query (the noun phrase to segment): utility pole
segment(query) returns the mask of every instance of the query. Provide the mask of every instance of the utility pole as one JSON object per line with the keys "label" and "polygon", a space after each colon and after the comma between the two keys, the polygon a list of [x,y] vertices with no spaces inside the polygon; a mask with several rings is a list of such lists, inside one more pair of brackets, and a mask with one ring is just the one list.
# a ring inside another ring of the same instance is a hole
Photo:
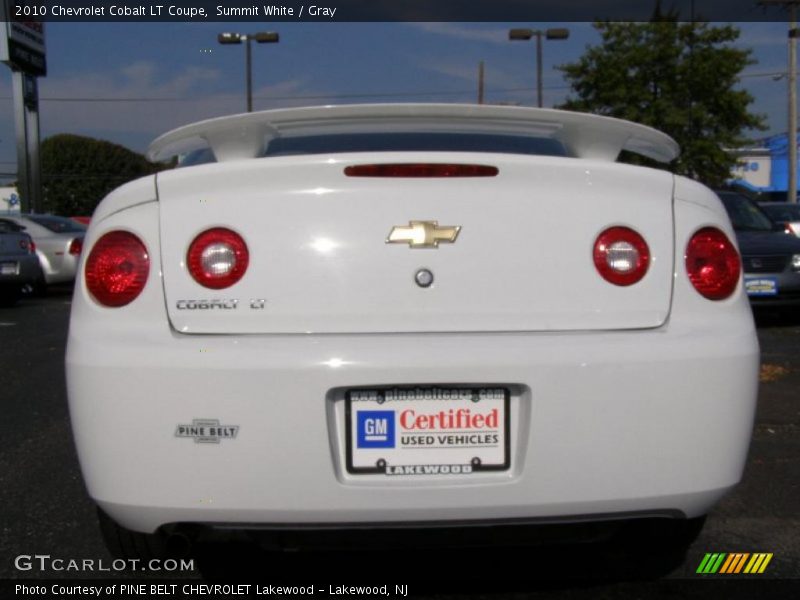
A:
{"label": "utility pole", "polygon": [[275,32],[259,32],[250,34],[234,33],[222,33],[218,35],[218,42],[221,44],[238,44],[245,43],[246,97],[246,102],[247,112],[252,112],[253,105],[252,96],[252,61],[251,42],[255,41],[258,43],[275,43],[279,42],[279,34]]}
{"label": "utility pole", "polygon": [[789,102],[788,112],[789,126],[787,143],[788,147],[788,165],[787,202],[797,203],[797,93],[797,66],[796,43],[798,31],[796,27],[796,5],[794,2],[789,8],[790,14],[788,70]]}
{"label": "utility pole", "polygon": [[484,104],[484,61],[480,61],[479,65],[478,78],[478,104]]}
{"label": "utility pole", "polygon": [[509,30],[509,40],[514,40],[527,41],[535,37],[536,39],[536,69],[537,91],[537,105],[539,108],[543,107],[543,94],[542,79],[543,75],[542,52],[542,36],[544,35],[547,40],[566,40],[569,36],[569,30],[565,28],[553,28],[542,31],[533,29],[523,28],[517,28]]}
{"label": "utility pole", "polygon": [[796,43],[797,38],[800,34],[796,26],[796,10],[800,0],[759,0],[759,4],[763,6],[781,6],[789,10],[788,52],[788,103],[787,154],[788,179],[787,184],[787,202],[797,203],[797,66]]}

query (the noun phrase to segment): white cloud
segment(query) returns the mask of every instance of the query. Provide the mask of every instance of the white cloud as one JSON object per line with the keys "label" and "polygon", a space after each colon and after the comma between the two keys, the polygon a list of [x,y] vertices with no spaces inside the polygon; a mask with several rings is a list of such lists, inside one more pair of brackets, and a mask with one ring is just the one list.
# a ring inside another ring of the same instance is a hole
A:
{"label": "white cloud", "polygon": [[45,97],[89,97],[121,99],[133,97],[140,98],[171,98],[194,91],[203,85],[217,81],[221,76],[220,70],[197,67],[187,67],[176,77],[169,77],[159,72],[158,67],[150,62],[140,61],[120,68],[117,72],[102,74],[88,72],[69,77],[56,77],[52,76],[42,79],[40,85],[40,96]]}
{"label": "white cloud", "polygon": [[505,44],[508,40],[508,28],[502,28],[488,29],[484,28],[478,29],[453,23],[443,22],[419,22],[404,24],[407,26],[422,32],[465,40],[472,41],[485,42],[497,44]]}
{"label": "white cloud", "polygon": [[[138,62],[106,74],[88,73],[71,76],[49,76],[40,80],[40,129],[42,138],[61,133],[92,136],[118,143],[140,152],[144,151],[148,142],[168,130],[196,121],[245,111],[244,86],[219,92],[209,89],[221,76],[218,70],[190,67],[174,78],[152,63]],[[296,79],[254,88],[254,106],[257,110],[276,107],[330,103],[324,94],[305,88],[302,80]],[[0,136],[0,173],[15,169],[16,158],[15,125],[10,74],[0,78]],[[317,95],[320,99],[284,98],[283,96]]]}
{"label": "white cloud", "polygon": [[151,63],[143,61],[139,61],[123,68],[121,70],[122,75],[134,85],[139,86],[149,86],[155,74],[155,65]]}
{"label": "white cloud", "polygon": [[[62,133],[96,136],[143,151],[146,141],[176,127],[201,120],[245,111],[244,83],[240,88],[214,92],[211,85],[220,80],[222,74],[216,69],[189,67],[174,78],[151,62],[136,62],[106,74],[90,73],[60,77],[50,76],[40,81],[40,118],[42,137]],[[305,87],[303,79],[293,79],[270,85],[261,86],[253,90],[255,109],[330,103],[325,94]],[[5,140],[14,127],[11,100],[6,100],[8,108],[0,119],[0,130],[4,133],[0,159],[14,160],[13,134]],[[0,96],[11,96],[10,81],[4,78],[0,83]],[[316,95],[315,99],[291,98],[305,95]]]}
{"label": "white cloud", "polygon": [[[420,61],[420,67],[438,74],[461,80],[470,85],[477,86],[478,76],[478,64],[466,64],[455,62],[433,61]],[[485,83],[487,87],[522,87],[520,80],[518,75],[514,75],[503,69],[498,69],[492,64],[485,64],[484,71]]]}

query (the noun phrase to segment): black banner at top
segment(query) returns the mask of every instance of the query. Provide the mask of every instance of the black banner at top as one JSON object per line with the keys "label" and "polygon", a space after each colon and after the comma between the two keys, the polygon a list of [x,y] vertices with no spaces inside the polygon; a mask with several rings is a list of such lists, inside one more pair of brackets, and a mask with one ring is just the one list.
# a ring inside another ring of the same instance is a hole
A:
{"label": "black banner at top", "polygon": [[71,22],[157,22],[161,21],[204,22],[286,22],[295,21],[318,22],[387,22],[434,21],[497,22],[573,22],[603,20],[622,21],[648,21],[656,14],[674,14],[682,21],[694,20],[734,22],[759,21],[785,21],[789,19],[788,5],[800,4],[800,0],[480,0],[319,0],[315,2],[304,0],[259,1],[223,0],[8,0],[11,19]]}

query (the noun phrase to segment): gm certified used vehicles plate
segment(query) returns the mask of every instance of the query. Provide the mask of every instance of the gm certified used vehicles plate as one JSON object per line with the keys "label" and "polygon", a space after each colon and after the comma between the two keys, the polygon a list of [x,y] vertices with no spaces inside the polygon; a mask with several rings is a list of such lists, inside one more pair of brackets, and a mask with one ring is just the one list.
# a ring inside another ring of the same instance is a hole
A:
{"label": "gm certified used vehicles plate", "polygon": [[702,185],[667,172],[615,162],[623,148],[667,163],[679,154],[674,140],[651,128],[604,117],[551,110],[476,105],[390,104],[285,109],[213,119],[168,132],[150,146],[153,160],[198,151],[183,167],[137,180],[114,191],[97,208],[86,236],[73,303],[66,361],[70,412],[83,474],[112,551],[125,556],[146,555],[174,534],[192,539],[273,533],[278,546],[294,532],[417,530],[438,527],[491,531],[494,526],[657,519],[675,533],[668,543],[687,544],[709,509],[742,478],[757,394],[758,347],[733,229],[718,196]]}
{"label": "gm certified used vehicles plate", "polygon": [[347,469],[349,473],[384,473],[388,475],[425,474],[468,474],[478,470],[503,470],[509,468],[509,390],[501,388],[429,388],[357,390],[349,391],[346,397]]}

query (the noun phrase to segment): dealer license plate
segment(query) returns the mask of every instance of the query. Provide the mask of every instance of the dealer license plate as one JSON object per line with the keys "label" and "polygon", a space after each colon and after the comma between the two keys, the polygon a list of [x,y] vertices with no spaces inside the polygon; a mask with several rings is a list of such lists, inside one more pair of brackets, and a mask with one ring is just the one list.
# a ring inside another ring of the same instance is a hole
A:
{"label": "dealer license plate", "polygon": [[508,469],[510,465],[510,430],[509,389],[500,387],[404,387],[400,388],[353,389],[346,393],[346,460],[348,472],[355,474],[416,475],[420,476],[467,475],[483,471]]}
{"label": "dealer license plate", "polygon": [[0,274],[5,275],[18,275],[18,263],[14,262],[5,262],[0,264]]}
{"label": "dealer license plate", "polygon": [[771,277],[745,277],[745,287],[746,291],[749,296],[773,296],[778,294],[777,278]]}

